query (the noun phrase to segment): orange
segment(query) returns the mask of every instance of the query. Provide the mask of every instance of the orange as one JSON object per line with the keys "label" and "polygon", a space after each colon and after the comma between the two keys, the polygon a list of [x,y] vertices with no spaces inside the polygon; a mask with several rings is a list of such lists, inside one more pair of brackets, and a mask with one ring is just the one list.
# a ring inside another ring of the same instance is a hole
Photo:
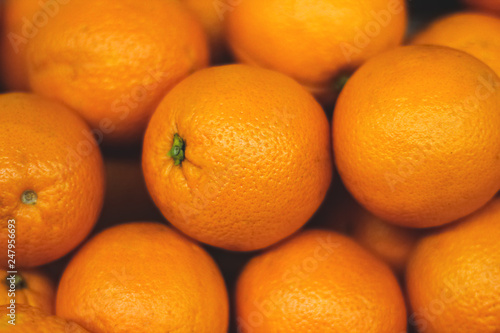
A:
{"label": "orange", "polygon": [[500,199],[496,198],[481,210],[422,239],[417,246],[409,262],[407,272],[407,289],[414,313],[410,318],[420,332],[437,333],[498,333],[500,328],[500,249]]}
{"label": "orange", "polygon": [[293,80],[279,73],[243,65],[228,65],[199,71],[183,81],[168,94],[155,112],[146,132],[143,149],[143,171],[148,189],[154,201],[168,221],[191,237],[214,246],[237,251],[248,251],[266,247],[288,236],[304,225],[317,209],[324,198],[332,177],[332,168],[328,121],[322,109],[312,96]]}
{"label": "orange", "polygon": [[495,14],[500,15],[500,1],[498,0],[463,0],[464,3],[476,9]]}
{"label": "orange", "polygon": [[0,296],[0,304],[8,304],[13,297],[17,304],[27,304],[39,308],[48,313],[54,313],[55,297],[55,288],[51,280],[41,270],[24,269],[15,274],[10,274],[3,270],[3,281]]}
{"label": "orange", "polygon": [[230,46],[238,60],[245,63],[261,66],[282,72],[297,80],[318,96],[324,96],[331,90],[340,74],[351,72],[368,59],[381,52],[399,45],[404,37],[407,23],[405,0],[362,0],[358,1],[342,0],[255,0],[253,1],[239,1],[227,11],[227,35]]}
{"label": "orange", "polygon": [[26,46],[38,34],[38,29],[43,28],[47,18],[47,13],[46,8],[50,10],[51,6],[46,3],[51,2],[58,6],[57,1],[41,0],[5,0],[3,6],[2,34],[0,40],[0,46],[1,54],[0,61],[2,76],[2,80],[6,88],[10,90],[20,90],[25,91],[29,90],[29,84],[27,74],[27,68],[25,63],[26,53]]}
{"label": "orange", "polygon": [[373,256],[352,240],[334,232],[318,230],[308,230],[254,258],[245,267],[237,283],[236,295],[237,321],[238,327],[242,333],[293,332],[343,332],[358,333],[406,332],[406,309],[401,290],[392,272],[384,263]]}
{"label": "orange", "polygon": [[223,62],[225,60],[227,53],[227,49],[224,31],[224,22],[227,15],[226,11],[232,8],[228,0],[180,0],[186,5],[189,10],[193,12],[200,21],[203,26],[208,37],[211,53],[211,58],[212,62],[217,63]]}
{"label": "orange", "polygon": [[412,44],[426,44],[447,46],[461,50],[474,56],[488,65],[499,75],[500,75],[500,36],[500,18],[478,13],[465,12],[463,13],[458,13],[443,17],[434,22],[428,27],[416,35],[413,39]]}
{"label": "orange", "polygon": [[[11,315],[11,310],[7,308],[11,305],[9,303],[4,305],[0,306],[0,314],[2,318],[0,322],[0,332],[19,333],[88,333],[88,331],[84,329],[79,325],[75,323],[50,314],[38,308],[25,304],[15,304],[15,313]],[[12,320],[9,315],[15,316],[15,325],[8,323]]]}
{"label": "orange", "polygon": [[410,256],[418,240],[421,236],[422,232],[417,229],[411,229],[402,227],[388,223],[380,219],[365,211],[360,211],[354,223],[353,230],[353,236],[356,241],[376,256],[385,262],[398,274],[403,272]]}
{"label": "orange", "polygon": [[224,281],[214,261],[202,248],[164,225],[157,223],[131,223],[110,228],[91,239],[72,259],[62,276],[57,293],[56,310],[57,315],[75,321],[93,333],[107,332],[179,332],[221,333],[227,331],[228,319],[228,300]]}
{"label": "orange", "polygon": [[21,93],[0,95],[0,204],[0,216],[2,231],[0,235],[0,242],[7,247],[8,239],[12,252],[2,251],[0,257],[2,268],[12,264],[15,268],[31,267],[44,264],[60,258],[78,245],[89,234],[97,219],[102,206],[104,191],[104,174],[102,157],[95,140],[85,122],[72,111],[59,104],[34,95]]}
{"label": "orange", "polygon": [[208,63],[208,54],[206,37],[198,21],[178,1],[152,0],[148,1],[126,0],[71,0],[61,4],[59,10],[28,44],[27,58],[30,86],[36,93],[62,102],[80,113],[96,131],[106,136],[107,142],[114,144],[139,141],[151,114],[165,93],[182,79]]}
{"label": "orange", "polygon": [[492,198],[500,187],[500,78],[485,64],[464,52],[441,46],[407,46],[390,51],[370,60],[355,73],[347,83],[339,97],[333,116],[333,140],[337,168],[344,183],[355,198],[371,212],[382,219],[402,226],[415,227],[428,227],[442,225],[474,212]]}

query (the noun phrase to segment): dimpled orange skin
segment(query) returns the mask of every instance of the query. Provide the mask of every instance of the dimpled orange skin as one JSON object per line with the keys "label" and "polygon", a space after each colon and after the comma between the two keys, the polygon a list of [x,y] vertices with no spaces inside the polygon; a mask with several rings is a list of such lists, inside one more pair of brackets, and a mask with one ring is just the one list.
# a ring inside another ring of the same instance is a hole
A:
{"label": "dimpled orange skin", "polygon": [[[27,74],[27,68],[25,62],[26,50],[26,46],[32,38],[36,37],[35,31],[30,24],[35,22],[34,18],[40,19],[41,23],[45,14],[40,5],[40,0],[5,0],[3,4],[3,10],[2,33],[0,37],[0,50],[1,54],[0,61],[2,75],[1,79],[8,90],[25,91],[29,91],[29,84]],[[41,0],[46,3],[49,0]]]}
{"label": "dimpled orange skin", "polygon": [[[266,247],[288,236],[304,225],[317,209],[323,200],[332,178],[332,161],[330,149],[328,121],[322,109],[312,96],[293,80],[279,73],[244,65],[230,65],[203,70],[191,76],[177,86],[166,96],[153,116],[146,132],[143,150],[143,171],[148,189],[154,201],[168,221],[191,237],[211,245],[235,251],[249,251]],[[185,142],[185,160],[178,166],[169,155],[176,132]]]}
{"label": "dimpled orange skin", "polygon": [[126,143],[140,140],[150,116],[161,99],[173,86],[185,77],[208,64],[208,48],[205,33],[196,19],[178,1],[153,0],[147,1],[125,0],[121,1],[107,0],[73,0],[61,6],[59,11],[28,45],[27,58],[30,86],[37,93],[60,101],[77,111],[96,129],[105,134],[109,143],[114,144]]}
{"label": "dimpled orange skin", "polygon": [[498,15],[500,15],[500,0],[463,0],[464,3],[472,7],[473,8]]}
{"label": "dimpled orange skin", "polygon": [[[0,242],[7,245],[8,235],[8,221],[12,219],[11,225],[15,226],[15,268],[32,267],[48,263],[61,257],[77,246],[89,233],[96,222],[102,206],[105,185],[103,161],[100,151],[85,122],[72,111],[62,105],[31,94],[17,93],[0,95],[0,195],[0,215],[1,225]],[[35,191],[37,198],[34,204],[23,202],[22,198],[25,191]],[[6,268],[8,262],[7,251],[1,251],[0,258],[2,267]]]}
{"label": "dimpled orange skin", "polygon": [[407,270],[407,288],[410,301],[415,314],[410,318],[416,325],[420,332],[431,333],[498,333],[500,328],[500,242],[500,198],[496,198],[485,207],[471,215],[439,230],[421,240],[409,262]]}
{"label": "dimpled orange skin", "polygon": [[42,310],[42,309],[25,304],[16,304],[15,313],[15,325],[9,324],[8,321],[12,319],[6,316],[10,313],[8,308],[9,304],[0,305],[0,315],[2,319],[0,322],[0,332],[19,333],[90,333],[79,325],[75,323],[53,315]]}
{"label": "dimpled orange skin", "polygon": [[[19,283],[15,284],[15,298],[16,304],[27,304],[39,308],[48,313],[53,314],[55,311],[55,295],[56,291],[53,282],[40,270],[25,269],[18,271],[17,275]],[[10,283],[11,282],[6,279],[12,275],[4,271],[0,295],[0,304],[9,304],[11,297],[9,297]]]}
{"label": "dimpled orange skin", "polygon": [[399,274],[403,272],[406,266],[408,260],[416,244],[422,233],[420,230],[401,227],[381,220],[368,212],[362,211],[358,216],[355,222],[353,234],[354,239],[372,253],[388,264],[395,272]]}
{"label": "dimpled orange skin", "polygon": [[252,259],[244,269],[237,283],[236,296],[237,318],[238,326],[242,333],[293,332],[318,332],[383,333],[406,332],[406,309],[401,290],[393,274],[386,264],[374,257],[351,239],[333,232],[318,230],[308,230],[272,248],[267,252]]}
{"label": "dimpled orange skin", "polygon": [[[349,72],[355,69],[369,58],[387,49],[393,48],[401,43],[405,33],[407,22],[405,0],[363,0],[359,1],[343,0],[323,0],[317,1],[297,0],[256,0],[240,2],[227,12],[226,27],[229,44],[238,61],[280,71],[294,78],[307,87],[312,92],[320,95],[331,89],[332,81],[343,71]],[[387,19],[380,23],[375,16],[383,11],[387,13]],[[367,28],[370,32],[370,36],[366,34]]]}
{"label": "dimpled orange skin", "polygon": [[147,327],[147,332],[179,332],[222,333],[227,331],[228,321],[228,298],[223,278],[217,266],[210,256],[199,246],[165,225],[157,223],[129,223],[110,228],[91,239],[73,258],[64,272],[57,291],[56,312],[58,316],[73,320],[94,333],[107,332],[141,332]]}
{"label": "dimpled orange skin", "polygon": [[475,58],[463,52],[449,48],[436,46],[406,46],[386,53],[369,61],[356,72],[347,83],[339,97],[334,113],[333,126],[333,138],[336,164],[344,184],[358,201],[379,218],[398,225],[418,228],[442,225],[467,215],[478,209],[493,197],[500,187],[500,130],[500,80],[490,68]]}
{"label": "dimpled orange skin", "polygon": [[437,20],[428,27],[416,35],[412,40],[412,44],[425,44],[446,46],[458,49],[468,53],[474,56],[488,65],[499,75],[500,75],[500,36],[500,18],[484,14],[467,12],[449,15]]}

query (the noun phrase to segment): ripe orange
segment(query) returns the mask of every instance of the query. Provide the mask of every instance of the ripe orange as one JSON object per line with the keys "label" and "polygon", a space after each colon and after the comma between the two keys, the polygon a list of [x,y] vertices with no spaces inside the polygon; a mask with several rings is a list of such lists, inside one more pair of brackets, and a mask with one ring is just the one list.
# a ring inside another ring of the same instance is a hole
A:
{"label": "ripe orange", "polygon": [[0,315],[2,319],[0,322],[0,332],[19,333],[90,333],[79,325],[75,323],[50,314],[38,308],[25,304],[15,304],[15,325],[8,323],[12,318],[8,315],[12,315],[9,308],[10,304],[6,304],[1,306],[0,307]]}
{"label": "ripe orange", "polygon": [[473,8],[481,10],[487,12],[495,14],[500,15],[500,1],[498,0],[463,0],[464,4],[465,3]]}
{"label": "ripe orange", "polygon": [[0,219],[2,223],[0,242],[7,247],[8,239],[15,254],[8,257],[7,249],[0,254],[1,266],[5,268],[12,263],[16,268],[31,267],[44,264],[60,258],[78,245],[89,233],[97,220],[102,204],[104,192],[104,181],[103,163],[100,151],[85,122],[72,111],[61,105],[34,95],[18,93],[0,95],[0,204]]}
{"label": "ripe orange", "polygon": [[451,14],[436,21],[415,36],[412,42],[414,44],[426,44],[447,46],[461,50],[474,56],[488,65],[499,75],[500,75],[500,36],[500,18],[484,14],[468,12]]}
{"label": "ripe orange", "polygon": [[333,232],[317,230],[308,230],[252,259],[244,269],[237,283],[236,298],[238,328],[243,332],[261,333],[274,332],[342,332],[358,333],[406,332],[406,309],[401,290],[393,274],[387,265],[377,259],[349,238]]}
{"label": "ripe orange", "polygon": [[415,313],[409,318],[416,325],[420,332],[437,333],[497,333],[500,329],[500,245],[500,199],[498,197],[479,211],[422,239],[417,246],[408,266],[407,273],[407,287],[411,304]]}
{"label": "ripe orange", "polygon": [[388,264],[395,272],[399,274],[403,272],[410,256],[418,240],[422,234],[421,230],[417,229],[411,229],[402,227],[388,223],[380,219],[365,211],[361,211],[358,215],[354,223],[353,236],[355,240],[376,256]]}
{"label": "ripe orange", "polygon": [[226,15],[226,12],[232,8],[228,0],[181,0],[196,16],[200,21],[204,28],[207,34],[211,51],[211,58],[212,62],[217,63],[224,61],[227,54],[227,48],[224,33],[224,23]]}
{"label": "ripe orange", "polygon": [[157,223],[131,223],[110,228],[96,236],[81,248],[63,273],[57,293],[56,312],[59,316],[73,320],[94,333],[107,332],[180,332],[221,333],[227,331],[228,319],[228,300],[223,278],[212,258],[199,246],[164,225]]}
{"label": "ripe orange", "polygon": [[338,0],[321,0],[315,1],[297,0],[255,0],[253,1],[240,1],[228,11],[227,24],[227,34],[229,43],[235,55],[240,61],[280,71],[296,79],[316,95],[321,96],[327,95],[332,89],[334,80],[343,72],[351,72],[368,59],[381,52],[399,45],[404,37],[407,23],[405,0],[362,0],[358,1]]}
{"label": "ripe orange", "polygon": [[6,88],[10,90],[20,90],[25,91],[29,90],[29,84],[27,74],[27,68],[25,63],[26,53],[26,46],[32,39],[36,37],[39,28],[43,28],[46,22],[48,16],[46,8],[50,11],[54,5],[58,5],[57,1],[53,1],[52,6],[45,5],[49,0],[4,0],[3,7],[2,33],[0,37],[0,49],[1,53],[0,60],[2,80]]}
{"label": "ripe orange", "polygon": [[324,198],[332,177],[332,168],[328,121],[322,109],[312,96],[293,80],[279,73],[243,65],[230,65],[202,70],[183,81],[168,94],[153,115],[145,136],[143,151],[143,171],[150,194],[168,221],[191,237],[211,245],[238,251],[254,250],[266,247],[288,236],[304,225],[317,209]]}
{"label": "ripe orange", "polygon": [[37,93],[60,101],[82,114],[94,129],[105,135],[110,143],[122,143],[140,140],[151,114],[163,96],[180,80],[208,63],[207,41],[201,26],[182,4],[176,1],[154,0],[145,1],[129,0],[71,0],[61,4],[58,12],[28,45],[27,58],[31,88]]}
{"label": "ripe orange", "polygon": [[404,226],[425,227],[442,225],[472,213],[491,199],[500,188],[500,78],[485,64],[464,52],[441,46],[406,46],[383,54],[369,61],[356,72],[347,83],[339,97],[334,113],[333,126],[333,138],[336,162],[342,180],[354,197],[370,211],[382,219]]}
{"label": "ripe orange", "polygon": [[4,271],[3,278],[3,282],[0,289],[0,304],[8,304],[11,298],[15,298],[16,304],[27,304],[39,308],[44,311],[51,314],[55,312],[55,288],[51,280],[40,270],[35,270],[27,269],[18,272],[17,274],[10,274]]}

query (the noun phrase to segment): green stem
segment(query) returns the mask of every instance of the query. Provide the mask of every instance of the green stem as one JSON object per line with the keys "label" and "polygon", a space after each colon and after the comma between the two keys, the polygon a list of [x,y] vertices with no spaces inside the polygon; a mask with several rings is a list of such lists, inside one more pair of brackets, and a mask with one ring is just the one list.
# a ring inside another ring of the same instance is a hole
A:
{"label": "green stem", "polygon": [[184,159],[185,157],[185,143],[183,139],[177,134],[175,134],[171,150],[169,151],[167,155],[173,159],[175,165],[180,165]]}
{"label": "green stem", "polygon": [[343,74],[341,75],[335,79],[334,83],[334,87],[337,92],[340,92],[344,87],[348,80],[350,79],[351,75]]}
{"label": "green stem", "polygon": [[[15,276],[14,284],[16,288],[16,290],[20,290],[25,288],[27,287],[26,282],[22,276],[18,272]],[[7,275],[4,281],[6,283],[7,287],[10,287],[10,284],[11,282],[9,278],[11,276]]]}

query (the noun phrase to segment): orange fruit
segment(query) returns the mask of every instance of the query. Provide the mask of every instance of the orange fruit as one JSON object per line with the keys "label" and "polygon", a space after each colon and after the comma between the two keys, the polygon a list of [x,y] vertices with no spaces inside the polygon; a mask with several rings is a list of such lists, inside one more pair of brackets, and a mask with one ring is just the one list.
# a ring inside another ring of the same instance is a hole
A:
{"label": "orange fruit", "polygon": [[413,39],[412,44],[425,44],[446,46],[458,49],[468,53],[474,56],[488,65],[500,76],[500,37],[500,18],[484,14],[468,12],[463,12],[449,15],[439,19],[434,22],[428,27],[416,35]]}
{"label": "orange fruit", "polygon": [[168,221],[191,237],[214,246],[237,251],[248,251],[266,247],[288,236],[304,225],[317,209],[324,198],[332,177],[332,168],[328,121],[322,109],[312,96],[293,80],[279,73],[243,65],[228,65],[199,71],[183,81],[167,95],[153,115],[145,135],[143,150],[143,171],[148,189],[154,201]]}
{"label": "orange fruit", "polygon": [[0,157],[0,216],[3,231],[0,235],[0,242],[7,245],[9,239],[9,250],[16,252],[1,251],[0,258],[2,267],[6,268],[9,264],[19,268],[41,265],[60,258],[78,245],[89,233],[97,220],[102,204],[104,192],[104,177],[102,156],[95,140],[85,122],[72,111],[59,104],[34,95],[21,93],[0,94]]}
{"label": "orange fruit", "polygon": [[[84,329],[79,325],[75,323],[50,314],[39,308],[24,304],[15,304],[15,309],[13,314],[9,308],[10,304],[7,304],[0,306],[0,314],[2,318],[0,322],[0,332],[19,333],[88,333],[88,331]],[[15,318],[14,324],[9,323],[13,318]]]}
{"label": "orange fruit", "polygon": [[187,7],[200,21],[207,35],[211,52],[211,58],[212,62],[217,63],[224,61],[227,54],[227,49],[224,31],[224,23],[226,15],[226,11],[233,7],[227,2],[230,0],[181,0]]}
{"label": "orange fruit", "polygon": [[406,332],[406,309],[401,290],[395,277],[387,265],[373,256],[352,240],[334,232],[318,230],[308,230],[252,259],[244,269],[237,283],[236,300],[238,327],[242,333],[279,332],[349,332],[353,333],[380,332]]}
{"label": "orange fruit", "polygon": [[163,96],[180,80],[208,63],[207,41],[201,26],[182,4],[176,1],[154,0],[147,1],[123,0],[118,2],[111,0],[72,0],[60,5],[59,11],[28,45],[27,58],[30,86],[36,93],[62,102],[80,113],[96,131],[106,136],[108,142],[113,144],[138,141],[141,137],[151,114]]}
{"label": "orange fruit", "polygon": [[417,246],[409,262],[407,270],[407,290],[414,313],[410,318],[420,332],[459,333],[498,333],[500,328],[500,249],[500,199],[496,198],[481,210],[461,220],[424,237]]}
{"label": "orange fruit", "polygon": [[47,5],[48,0],[4,0],[3,7],[2,34],[0,38],[0,47],[1,53],[0,60],[2,80],[6,88],[10,90],[16,90],[29,91],[29,85],[27,69],[25,62],[26,54],[26,46],[37,34],[39,29],[45,25],[48,15],[47,10],[52,13],[53,6],[59,6],[58,1],[49,1],[52,3]]}
{"label": "orange fruit", "polygon": [[6,271],[3,272],[3,281],[0,296],[0,304],[8,304],[12,298],[15,298],[16,304],[27,304],[39,308],[44,311],[51,314],[55,312],[54,306],[55,304],[55,288],[51,280],[40,270],[27,269],[18,272],[17,274],[11,274]]}
{"label": "orange fruit", "polygon": [[420,229],[410,229],[388,223],[363,210],[359,212],[358,216],[355,220],[353,228],[353,238],[360,244],[373,254],[385,262],[397,273],[402,273],[415,246],[422,233]]}
{"label": "orange fruit", "polygon": [[234,54],[239,61],[280,71],[296,79],[316,95],[321,96],[328,94],[340,74],[352,71],[368,59],[385,50],[395,47],[401,43],[405,33],[407,22],[406,4],[404,0],[363,0],[359,1],[337,0],[317,0],[312,2],[304,0],[256,0],[252,1],[240,1],[227,12],[227,33],[229,44]]}
{"label": "orange fruit", "polygon": [[464,3],[472,7],[473,8],[487,12],[495,14],[500,15],[500,1],[498,0],[463,0]]}
{"label": "orange fruit", "polygon": [[56,308],[57,315],[75,321],[93,333],[108,332],[143,332],[147,326],[147,332],[192,332],[209,333],[226,332],[228,323],[228,300],[224,281],[218,268],[213,260],[201,247],[164,225],[157,223],[131,223],[110,228],[96,236],[83,246],[70,262],[62,276],[57,293]]}
{"label": "orange fruit", "polygon": [[408,46],[392,50],[370,60],[352,76],[340,94],[333,116],[333,141],[337,168],[344,183],[355,198],[371,212],[383,220],[407,227],[428,227],[442,225],[474,212],[491,199],[500,188],[500,78],[486,65],[472,56],[458,50],[437,46]]}

